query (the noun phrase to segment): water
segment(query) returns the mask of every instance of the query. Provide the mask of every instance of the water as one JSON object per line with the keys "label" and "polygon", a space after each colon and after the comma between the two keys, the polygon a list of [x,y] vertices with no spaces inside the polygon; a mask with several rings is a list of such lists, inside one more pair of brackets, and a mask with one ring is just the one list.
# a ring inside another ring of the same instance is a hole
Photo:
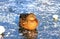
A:
{"label": "water", "polygon": [[[4,39],[20,39],[24,38],[20,35],[23,35],[21,33],[19,34],[18,30],[19,26],[18,27],[19,19],[19,14],[22,13],[28,13],[33,12],[36,16],[39,21],[39,24],[37,29],[38,31],[38,38],[36,39],[60,39],[60,1],[58,0],[0,0],[0,25],[5,27],[6,30],[4,34]],[[54,13],[55,14],[59,16],[58,18],[58,21],[56,22],[54,22],[52,17],[53,17]]]}

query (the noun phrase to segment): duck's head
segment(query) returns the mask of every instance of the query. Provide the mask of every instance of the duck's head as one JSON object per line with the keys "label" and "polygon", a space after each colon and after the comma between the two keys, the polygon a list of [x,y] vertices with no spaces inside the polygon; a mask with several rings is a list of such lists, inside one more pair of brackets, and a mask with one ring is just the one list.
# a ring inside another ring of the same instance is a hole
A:
{"label": "duck's head", "polygon": [[25,17],[22,16],[20,20],[20,25],[24,28],[29,30],[33,30],[36,29],[37,25],[38,27],[38,21],[36,17],[33,13],[29,13],[31,14],[25,14]]}
{"label": "duck's head", "polygon": [[28,20],[35,20],[36,18],[36,16],[32,13],[31,13],[25,18]]}

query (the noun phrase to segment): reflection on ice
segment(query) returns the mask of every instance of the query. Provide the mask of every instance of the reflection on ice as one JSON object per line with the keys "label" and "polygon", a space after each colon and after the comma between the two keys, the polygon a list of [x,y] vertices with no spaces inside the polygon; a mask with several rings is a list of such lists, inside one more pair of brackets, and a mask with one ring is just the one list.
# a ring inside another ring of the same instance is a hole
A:
{"label": "reflection on ice", "polygon": [[19,29],[19,32],[23,34],[19,34],[23,36],[23,39],[37,39],[38,32],[37,31],[37,30],[30,31],[22,28],[23,29]]}
{"label": "reflection on ice", "polygon": [[4,33],[0,34],[0,39],[4,39],[4,34],[2,34]]}

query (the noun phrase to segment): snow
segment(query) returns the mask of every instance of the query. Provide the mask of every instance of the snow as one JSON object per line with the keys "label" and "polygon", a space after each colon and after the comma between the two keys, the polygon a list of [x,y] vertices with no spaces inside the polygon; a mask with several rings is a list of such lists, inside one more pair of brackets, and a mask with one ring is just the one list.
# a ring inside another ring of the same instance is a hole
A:
{"label": "snow", "polygon": [[5,32],[5,28],[2,26],[0,26],[0,34],[4,33]]}

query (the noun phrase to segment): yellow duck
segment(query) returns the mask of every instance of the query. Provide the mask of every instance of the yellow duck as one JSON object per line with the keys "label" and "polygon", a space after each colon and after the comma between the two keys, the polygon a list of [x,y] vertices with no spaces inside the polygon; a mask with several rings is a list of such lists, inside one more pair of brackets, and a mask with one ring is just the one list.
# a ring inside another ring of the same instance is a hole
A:
{"label": "yellow duck", "polygon": [[22,16],[20,19],[20,24],[24,29],[31,30],[35,30],[36,29],[38,25],[38,21],[36,17],[33,13],[32,13],[28,14],[28,15],[24,17]]}

